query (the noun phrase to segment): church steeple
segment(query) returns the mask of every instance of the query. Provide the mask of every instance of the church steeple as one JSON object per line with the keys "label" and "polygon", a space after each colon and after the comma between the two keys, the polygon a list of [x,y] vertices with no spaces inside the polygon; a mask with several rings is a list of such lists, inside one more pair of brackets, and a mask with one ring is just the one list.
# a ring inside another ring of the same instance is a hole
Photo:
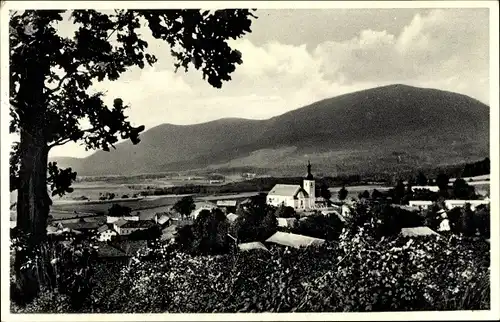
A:
{"label": "church steeple", "polygon": [[308,161],[307,170],[307,174],[305,178],[305,179],[310,180],[314,180],[313,176],[311,172],[311,165],[309,159]]}

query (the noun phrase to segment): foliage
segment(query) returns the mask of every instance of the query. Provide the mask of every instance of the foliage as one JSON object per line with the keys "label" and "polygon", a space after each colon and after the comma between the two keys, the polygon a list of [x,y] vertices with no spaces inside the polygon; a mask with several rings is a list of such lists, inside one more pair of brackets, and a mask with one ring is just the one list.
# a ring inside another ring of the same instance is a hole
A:
{"label": "foliage", "polygon": [[[240,52],[231,48],[228,43],[228,39],[237,39],[251,31],[252,10],[242,9],[206,11],[189,9],[179,10],[117,10],[105,13],[94,10],[36,10],[11,11],[9,19],[9,57],[10,85],[9,93],[10,133],[18,133],[20,142],[13,145],[10,159],[11,191],[18,189],[17,226],[29,239],[30,248],[46,239],[46,227],[51,204],[47,186],[51,187],[53,195],[71,192],[69,185],[77,176],[71,169],[60,170],[55,163],[48,164],[48,154],[52,148],[71,142],[80,142],[88,149],[101,149],[108,152],[121,139],[129,139],[134,144],[139,143],[139,134],[145,130],[144,126],[132,126],[124,113],[128,107],[121,98],[115,98],[111,106],[105,103],[103,93],[94,91],[92,85],[105,79],[114,81],[130,68],[152,66],[158,59],[147,50],[149,44],[140,37],[139,28],[146,25],[154,38],[164,41],[170,46],[176,69],[194,67],[211,86],[220,88],[223,82],[231,80],[231,75],[242,61]],[[66,17],[76,30],[70,37],[61,36],[57,31],[57,24]],[[37,286],[29,286],[37,281],[19,277],[21,288],[39,290]],[[20,262],[25,260],[18,256],[15,266],[16,274],[21,275]]]}
{"label": "foliage", "polygon": [[132,211],[130,207],[124,206],[119,205],[121,204],[113,204],[108,210],[108,216],[117,217],[122,217],[130,216]]}
{"label": "foliage", "polygon": [[355,233],[361,229],[364,229],[367,234],[372,238],[379,240],[384,237],[393,237],[398,235],[402,228],[411,227],[416,227],[424,225],[425,217],[414,211],[410,211],[387,204],[380,204],[368,202],[358,202],[351,211],[351,213],[346,222],[346,229],[352,233]]}
{"label": "foliage", "polygon": [[[80,310],[84,305],[88,305],[92,287],[95,283],[93,276],[93,267],[96,257],[96,249],[92,242],[83,242],[70,234],[65,237],[51,240],[40,244],[26,256],[27,261],[23,263],[21,270],[29,272],[34,275],[43,292],[34,303],[25,303],[24,289],[19,287],[16,277],[12,274],[11,289],[11,299],[15,305],[21,305],[17,308],[27,313],[35,309],[40,310],[56,307],[59,312],[68,312]],[[27,250],[25,238],[17,236],[11,242],[11,256],[16,256],[21,252]]]}
{"label": "foliage", "polygon": [[276,218],[297,218],[298,216],[294,208],[289,206],[281,205],[280,206],[276,208],[275,215]]}
{"label": "foliage", "polygon": [[331,198],[332,197],[331,192],[329,189],[329,187],[325,180],[324,179],[320,186],[320,191],[319,195],[325,199],[325,200],[329,201]]}
{"label": "foliage", "polygon": [[161,230],[159,226],[160,225],[153,225],[153,226],[147,229],[145,229],[137,230],[128,235],[127,238],[129,240],[156,240],[161,237]]}
{"label": "foliage", "polygon": [[354,235],[343,234],[338,243],[303,249],[271,247],[270,252],[241,252],[219,256],[192,256],[178,251],[169,245],[135,256],[123,270],[100,304],[101,312],[146,313],[285,312],[349,312],[489,309],[489,248],[487,244],[474,242],[458,237],[447,239],[433,237],[414,239],[401,238],[388,240],[384,243],[370,242],[364,231],[360,231]]}
{"label": "foliage", "polygon": [[183,217],[188,217],[195,208],[195,204],[193,199],[191,196],[187,196],[182,198],[174,204],[173,209],[174,210],[178,212]]}
{"label": "foliage", "polygon": [[423,172],[419,172],[417,176],[415,181],[416,185],[421,186],[426,186],[428,184],[428,180],[424,173]]}
{"label": "foliage", "polygon": [[440,173],[439,173],[436,179],[436,183],[440,190],[440,191],[447,192],[450,179],[448,175],[442,172]]}
{"label": "foliage", "polygon": [[233,233],[240,243],[259,241],[264,241],[277,231],[277,219],[275,213],[276,211],[274,207],[266,204],[265,199],[256,197],[254,197],[250,203],[244,208],[239,208],[237,212],[238,216],[234,223],[232,230]]}
{"label": "foliage", "polygon": [[202,210],[195,220],[193,225],[194,235],[194,241],[192,245],[192,251],[196,254],[210,255],[224,253],[228,251],[228,241],[227,237],[229,224],[225,215],[220,209],[214,209],[212,210]]}
{"label": "foliage", "polygon": [[[100,274],[99,283],[93,286],[91,294],[79,312],[139,313],[270,312],[354,312],[377,311],[462,310],[490,309],[489,270],[490,260],[489,243],[456,235],[445,238],[433,236],[413,239],[387,235],[377,239],[377,232],[385,232],[372,216],[397,225],[397,219],[411,214],[366,202],[355,204],[347,226],[336,242],[327,242],[321,246],[298,249],[270,246],[270,252],[231,252],[215,256],[203,256],[186,254],[174,244],[151,247],[133,257],[129,264],[102,269],[102,264],[96,265],[95,274]],[[47,313],[72,310],[69,296],[56,297],[54,291],[40,297],[30,311]],[[218,217],[216,213],[201,212],[198,222],[201,228],[217,224],[205,219]],[[205,242],[215,238],[204,234]],[[352,222],[358,222],[358,229],[353,229]],[[59,299],[52,303],[48,299]],[[486,211],[485,207],[478,210]]]}
{"label": "foliage", "polygon": [[294,233],[314,237],[331,241],[332,240],[337,240],[342,232],[344,224],[340,218],[336,214],[332,214],[324,215],[320,213],[316,213],[318,214],[311,215],[302,220],[300,220],[298,226],[291,231]]}
{"label": "foliage", "polygon": [[338,194],[338,199],[342,201],[345,200],[348,194],[348,192],[344,185],[339,191]]}
{"label": "foliage", "polygon": [[116,196],[115,193],[111,193],[107,192],[104,194],[100,193],[99,196],[99,200],[113,200],[115,197]]}
{"label": "foliage", "polygon": [[457,234],[461,234],[465,236],[476,236],[478,235],[484,238],[490,238],[490,205],[479,206],[474,212],[470,207],[470,205],[466,205],[465,207],[456,207],[446,212],[450,222],[450,228],[453,233]]}
{"label": "foliage", "polygon": [[468,185],[466,181],[461,178],[459,178],[454,181],[453,186],[453,194],[456,199],[463,199],[468,200],[475,199],[476,197],[475,190],[473,186]]}
{"label": "foliage", "polygon": [[358,198],[361,199],[366,199],[370,198],[370,192],[369,194],[368,190],[367,190],[363,191],[364,192],[358,194]]}

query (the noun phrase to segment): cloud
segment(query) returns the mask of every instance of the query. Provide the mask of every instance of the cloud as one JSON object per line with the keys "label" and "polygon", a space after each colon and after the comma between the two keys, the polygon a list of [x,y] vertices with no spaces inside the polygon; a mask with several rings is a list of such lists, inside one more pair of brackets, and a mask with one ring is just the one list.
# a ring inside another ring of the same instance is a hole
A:
{"label": "cloud", "polygon": [[[418,13],[399,31],[378,30],[376,26],[371,26],[344,40],[327,40],[311,47],[306,40],[292,44],[283,43],[278,39],[270,39],[267,43],[257,44],[247,38],[232,41],[232,45],[243,53],[243,62],[232,75],[232,81],[224,84],[222,89],[213,88],[203,80],[199,71],[178,72],[174,74],[173,62],[166,44],[149,38],[150,48],[159,59],[155,67],[142,70],[135,68],[128,72],[118,81],[99,83],[100,88],[107,89],[109,98],[121,97],[132,106],[128,113],[132,122],[150,127],[163,123],[186,124],[205,122],[225,117],[237,117],[263,119],[278,115],[325,98],[359,90],[396,83],[435,88],[463,93],[487,103],[489,99],[489,59],[488,10],[451,10],[445,9]],[[56,154],[66,154],[63,147]]]}

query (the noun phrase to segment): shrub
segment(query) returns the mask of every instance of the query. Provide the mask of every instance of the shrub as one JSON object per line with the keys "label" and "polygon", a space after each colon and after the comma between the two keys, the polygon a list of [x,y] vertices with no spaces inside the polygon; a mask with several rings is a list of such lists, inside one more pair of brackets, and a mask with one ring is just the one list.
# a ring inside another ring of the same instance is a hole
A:
{"label": "shrub", "polygon": [[121,277],[118,288],[129,297],[126,307],[115,306],[117,310],[128,312],[269,312],[384,311],[467,309],[489,309],[489,251],[486,243],[474,243],[460,237],[454,237],[449,240],[438,237],[412,239],[398,238],[373,243],[369,242],[364,229],[353,235],[343,234],[338,244],[327,243],[317,248],[297,249],[271,247],[271,252],[248,252],[217,256],[195,257],[181,253],[169,247],[160,248],[154,256],[149,255],[135,258]]}
{"label": "shrub", "polygon": [[[27,270],[38,280],[42,291],[33,303],[24,303],[25,296],[19,292],[14,275],[11,284],[12,299],[18,310],[30,312],[44,312],[50,305],[50,301],[54,302],[51,311],[59,312],[64,309],[79,310],[86,305],[90,297],[92,287],[95,281],[93,277],[93,266],[96,256],[96,251],[91,242],[83,242],[70,235],[64,240],[49,240],[40,244],[37,248],[29,251],[26,262],[20,266],[20,270]],[[11,256],[27,251],[23,238],[13,238],[11,245]]]}

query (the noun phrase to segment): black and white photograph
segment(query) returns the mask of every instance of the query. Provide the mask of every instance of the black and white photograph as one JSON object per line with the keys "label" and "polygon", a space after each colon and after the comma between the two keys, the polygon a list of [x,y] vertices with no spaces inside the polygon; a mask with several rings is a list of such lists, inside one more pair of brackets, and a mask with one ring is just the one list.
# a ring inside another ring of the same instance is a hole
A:
{"label": "black and white photograph", "polygon": [[2,320],[167,320],[320,320],[499,319],[498,129],[498,1],[364,1],[252,2],[86,1],[1,2],[1,54]]}

